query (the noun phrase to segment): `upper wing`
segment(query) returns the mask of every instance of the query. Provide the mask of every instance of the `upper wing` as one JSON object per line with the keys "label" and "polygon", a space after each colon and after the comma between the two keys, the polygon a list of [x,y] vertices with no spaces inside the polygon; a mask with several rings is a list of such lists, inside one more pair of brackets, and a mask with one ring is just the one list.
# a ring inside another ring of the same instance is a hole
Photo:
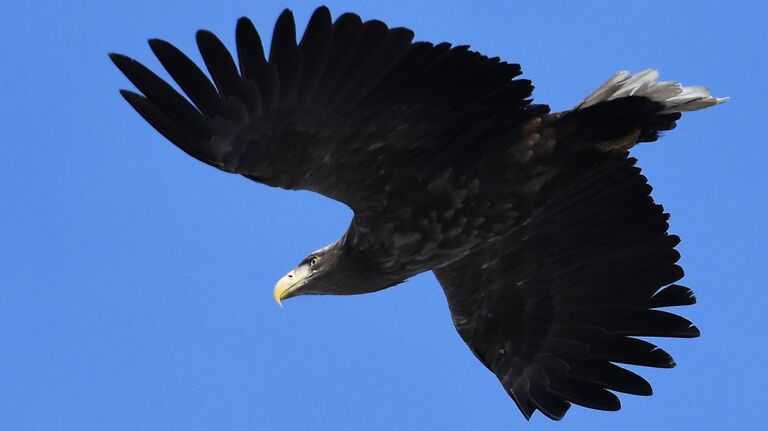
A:
{"label": "upper wing", "polygon": [[687,319],[656,309],[662,307],[693,304],[695,299],[690,289],[673,283],[684,276],[675,247],[680,238],[667,234],[667,213],[649,197],[651,189],[632,160],[615,154],[592,168],[555,197],[521,230],[481,251],[435,273],[445,291],[457,330],[475,354],[498,377],[527,419],[537,409],[552,419],[561,419],[572,403],[596,409],[615,410],[620,408],[620,401],[610,390],[641,395],[651,395],[651,387],[643,378],[618,366],[614,362],[655,367],[674,367],[674,362],[666,352],[634,336],[695,337],[700,333]]}
{"label": "upper wing", "polygon": [[211,32],[201,31],[196,35],[199,48],[213,83],[190,59],[167,42],[150,39],[150,47],[189,100],[137,61],[115,53],[110,58],[144,95],[122,90],[123,97],[155,128],[178,147],[199,160],[223,170],[238,173],[267,184],[292,189],[308,189],[345,202],[354,209],[383,191],[389,179],[423,168],[424,162],[443,159],[466,141],[458,138],[469,131],[488,133],[515,125],[547,108],[530,106],[531,84],[526,80],[513,80],[520,72],[520,67],[472,52],[465,46],[453,47],[447,44],[412,43],[413,32],[403,28],[390,29],[380,21],[363,21],[355,14],[344,14],[332,23],[329,10],[322,6],[313,14],[301,42],[297,44],[293,16],[287,9],[277,20],[267,61],[259,36],[250,20],[241,17],[236,32],[238,67],[222,43]]}

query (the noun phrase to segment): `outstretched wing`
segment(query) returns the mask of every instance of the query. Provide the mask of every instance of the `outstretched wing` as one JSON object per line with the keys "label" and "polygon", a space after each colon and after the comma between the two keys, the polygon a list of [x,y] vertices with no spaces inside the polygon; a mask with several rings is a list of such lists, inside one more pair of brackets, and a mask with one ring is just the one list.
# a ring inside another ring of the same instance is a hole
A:
{"label": "outstretched wing", "polygon": [[412,43],[413,33],[405,28],[389,28],[378,20],[363,22],[356,14],[343,14],[333,23],[328,9],[321,7],[313,14],[301,42],[297,44],[293,15],[287,9],[277,20],[267,61],[258,33],[249,19],[239,19],[236,33],[238,65],[219,39],[208,31],[197,32],[197,43],[213,83],[190,59],[172,45],[160,40],[150,40],[150,47],[187,98],[140,63],[117,53],[110,57],[143,95],[125,90],[121,92],[128,102],[166,138],[195,158],[223,170],[239,174],[276,187],[312,190],[347,203],[354,209],[385,190],[387,182],[421,169],[425,161],[444,159],[437,155],[467,143],[457,138],[473,129],[487,133],[513,126],[547,108],[530,105],[531,84],[528,80],[512,79],[520,74],[520,67],[472,52],[465,46],[452,47],[448,44]]}
{"label": "outstretched wing", "polygon": [[634,337],[697,337],[700,331],[686,319],[657,309],[663,307],[694,304],[695,299],[690,289],[674,283],[683,277],[683,270],[676,263],[680,257],[675,248],[680,238],[667,234],[667,215],[650,197],[651,188],[634,164],[635,160],[613,153],[552,199],[528,224],[506,238],[435,273],[444,289],[457,330],[477,357],[494,373],[528,419],[537,409],[552,419],[561,419],[572,403],[600,410],[619,410],[620,403],[613,391],[650,396],[652,388],[643,378],[613,363],[619,363],[668,368],[675,365],[670,355],[653,344]]}

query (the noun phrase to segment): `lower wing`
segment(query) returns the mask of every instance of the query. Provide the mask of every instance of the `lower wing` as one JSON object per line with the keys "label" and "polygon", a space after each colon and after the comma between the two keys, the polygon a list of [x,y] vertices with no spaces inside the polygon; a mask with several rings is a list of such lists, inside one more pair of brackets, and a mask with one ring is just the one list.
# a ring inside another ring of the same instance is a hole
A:
{"label": "lower wing", "polygon": [[697,337],[700,331],[687,320],[658,308],[693,304],[695,300],[692,290],[674,283],[684,277],[676,247],[680,238],[668,234],[667,213],[649,197],[651,189],[632,159],[613,152],[560,192],[526,225],[506,238],[449,266],[434,271],[446,294],[454,323],[459,333],[481,362],[493,371],[527,419],[537,410],[554,420],[562,418],[572,403],[595,409],[618,410],[621,404],[613,391],[639,395],[651,395],[651,386],[645,379],[615,363],[667,368],[675,365],[670,355],[650,342],[634,337]]}

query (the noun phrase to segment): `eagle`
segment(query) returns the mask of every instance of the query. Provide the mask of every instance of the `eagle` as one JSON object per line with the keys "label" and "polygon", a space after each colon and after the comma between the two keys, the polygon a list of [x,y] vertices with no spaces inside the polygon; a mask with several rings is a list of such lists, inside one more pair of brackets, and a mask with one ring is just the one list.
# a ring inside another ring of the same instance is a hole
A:
{"label": "eagle", "polygon": [[682,112],[711,107],[727,100],[713,97],[706,88],[661,81],[656,70],[617,73],[571,110],[551,114],[549,106],[532,102],[532,81],[520,78],[521,66],[447,43],[414,42],[414,32],[346,12],[334,21],[328,8],[320,7],[313,13],[298,43],[293,13],[287,9],[278,17],[267,54],[254,24],[246,17],[236,22],[236,59],[213,33],[201,29],[195,36],[207,74],[175,46],[158,38],[149,40],[151,50],[184,95],[132,57],[111,53],[111,60],[139,91],[121,90],[122,97],[156,130],[188,155],[216,168],[274,187],[313,191],[346,204],[355,213],[348,229],[338,240],[310,254],[276,283],[273,298],[278,302],[301,295],[351,295],[380,291],[432,270],[443,289],[455,328],[477,359],[494,374],[526,419],[538,410],[549,419],[561,420],[572,404],[613,412],[621,407],[616,393],[652,395],[651,384],[619,363],[669,369],[676,364],[668,353],[642,337],[697,337],[701,333],[689,320],[660,308],[695,304],[694,292],[681,284],[677,236],[668,233],[668,215],[651,197],[651,188],[629,151],[636,144],[656,141],[662,132],[673,129]]}

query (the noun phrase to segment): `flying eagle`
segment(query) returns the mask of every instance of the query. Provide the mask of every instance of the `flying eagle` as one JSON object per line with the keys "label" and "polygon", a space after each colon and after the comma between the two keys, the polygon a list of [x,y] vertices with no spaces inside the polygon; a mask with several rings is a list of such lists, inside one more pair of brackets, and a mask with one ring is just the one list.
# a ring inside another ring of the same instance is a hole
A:
{"label": "flying eagle", "polygon": [[446,43],[413,42],[414,32],[346,13],[333,20],[327,7],[316,9],[298,44],[293,15],[286,9],[277,20],[267,57],[253,22],[243,17],[236,24],[237,62],[214,33],[199,31],[196,39],[209,76],[166,40],[150,39],[151,49],[186,97],[140,63],[121,54],[111,54],[111,59],[141,93],[120,90],[127,102],[163,136],[191,156],[214,167],[270,186],[313,191],[347,204],[355,214],[341,239],[312,253],[276,283],[273,296],[277,302],[299,295],[346,295],[368,293],[391,287],[423,272],[433,270],[444,291],[455,327],[472,352],[496,377],[527,419],[537,410],[552,419],[561,419],[572,404],[600,410],[619,410],[620,402],[614,392],[650,396],[650,383],[616,363],[668,368],[676,365],[668,353],[640,337],[697,337],[700,331],[688,320],[659,308],[694,304],[693,291],[677,283],[683,276],[675,235],[668,234],[668,215],[650,196],[651,188],[628,152],[635,144],[656,141],[662,131],[671,130],[682,113],[723,103],[706,89],[659,81],[656,70],[617,73],[572,110],[553,114],[546,105],[531,102],[532,82],[519,78],[521,67]]}

